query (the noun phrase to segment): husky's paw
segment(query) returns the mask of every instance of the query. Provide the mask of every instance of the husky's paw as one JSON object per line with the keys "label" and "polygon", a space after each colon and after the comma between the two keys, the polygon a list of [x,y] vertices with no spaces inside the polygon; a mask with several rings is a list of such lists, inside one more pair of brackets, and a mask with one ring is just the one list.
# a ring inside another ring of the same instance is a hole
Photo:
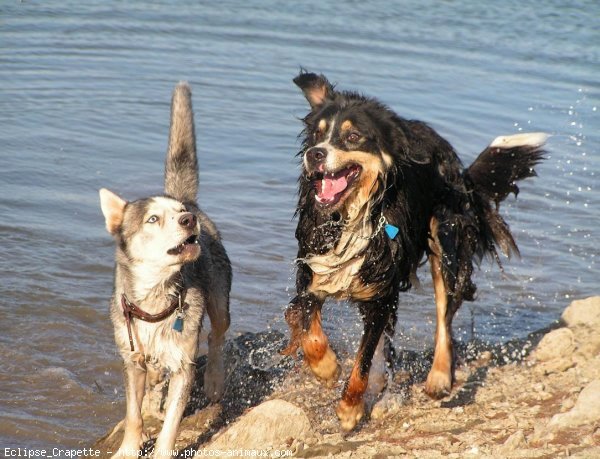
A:
{"label": "husky's paw", "polygon": [[358,423],[364,415],[365,407],[364,401],[360,399],[359,403],[352,405],[348,403],[343,400],[341,400],[336,410],[336,413],[340,421],[341,428],[347,432],[353,430]]}
{"label": "husky's paw", "polygon": [[445,397],[450,394],[452,385],[451,371],[444,371],[432,368],[427,377],[424,390],[427,395],[434,399],[440,399]]}
{"label": "husky's paw", "polygon": [[220,358],[218,361],[209,362],[204,374],[204,392],[211,402],[217,402],[222,397],[224,390],[224,367],[223,362]]}

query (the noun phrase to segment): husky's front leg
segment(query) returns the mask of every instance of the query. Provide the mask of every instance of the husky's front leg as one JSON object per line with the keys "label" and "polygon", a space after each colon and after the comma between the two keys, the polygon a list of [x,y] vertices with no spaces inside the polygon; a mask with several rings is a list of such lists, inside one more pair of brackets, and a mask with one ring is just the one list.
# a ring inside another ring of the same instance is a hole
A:
{"label": "husky's front leg", "polygon": [[180,422],[190,394],[194,371],[194,364],[184,364],[183,368],[179,371],[171,375],[169,385],[164,422],[162,429],[156,441],[153,457],[157,459],[167,458],[171,459],[176,456],[174,449],[175,442]]}
{"label": "husky's front leg", "polygon": [[124,373],[126,396],[126,413],[124,433],[124,437],[119,449],[113,456],[113,458],[122,457],[138,457],[140,449],[142,445],[143,421],[141,414],[141,408],[145,390],[146,370],[136,359],[139,355],[134,354],[131,359],[126,360],[124,366]]}

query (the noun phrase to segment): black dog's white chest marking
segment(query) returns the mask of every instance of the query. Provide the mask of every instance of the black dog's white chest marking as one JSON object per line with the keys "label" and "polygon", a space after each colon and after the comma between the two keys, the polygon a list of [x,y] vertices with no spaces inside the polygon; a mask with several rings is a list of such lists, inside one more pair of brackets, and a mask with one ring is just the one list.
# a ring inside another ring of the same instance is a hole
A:
{"label": "black dog's white chest marking", "polygon": [[338,298],[361,297],[364,290],[369,287],[364,285],[358,275],[365,259],[364,253],[369,243],[372,232],[371,225],[360,225],[360,229],[345,229],[334,249],[322,255],[308,255],[302,261],[308,265],[313,274],[311,283],[308,290],[319,296],[330,295]]}

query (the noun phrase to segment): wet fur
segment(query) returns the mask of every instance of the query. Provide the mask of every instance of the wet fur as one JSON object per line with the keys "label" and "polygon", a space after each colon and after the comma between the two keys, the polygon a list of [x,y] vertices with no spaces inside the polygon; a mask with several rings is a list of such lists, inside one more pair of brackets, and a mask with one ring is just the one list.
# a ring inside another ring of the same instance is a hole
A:
{"label": "wet fur", "polygon": [[[165,195],[127,202],[106,189],[100,190],[101,204],[108,230],[116,239],[116,256],[114,289],[110,310],[117,346],[123,359],[127,402],[124,439],[115,456],[137,456],[142,443],[143,424],[141,414],[141,405],[146,386],[166,371],[170,376],[169,390],[165,407],[165,420],[155,445],[154,457],[171,457],[180,420],[187,402],[194,377],[199,335],[204,314],[208,313],[211,324],[208,360],[204,384],[208,397],[216,401],[223,392],[224,374],[222,350],[224,335],[229,325],[229,295],[231,284],[231,266],[215,225],[198,207],[196,200],[198,185],[198,170],[190,87],[185,83],[180,83],[174,90],[171,108],[171,123],[168,149],[165,164]],[[183,332],[173,330],[176,313],[156,324],[134,319],[132,323],[135,351],[131,351],[125,319],[121,305],[121,295],[125,294],[129,300],[149,313],[157,313],[167,308],[174,296],[181,291],[185,292],[185,301],[189,306],[185,313]],[[176,245],[190,234],[198,234],[197,247],[193,247],[179,255],[167,255],[165,248]],[[182,229],[179,218],[185,214],[196,216],[196,226]],[[161,217],[161,227],[148,224],[148,216],[153,213]]]}
{"label": "wet fur", "polygon": [[[345,385],[338,411],[343,428],[352,429],[363,415],[363,398],[375,350],[390,349],[389,337],[394,333],[398,294],[411,288],[417,268],[426,255],[430,258],[436,289],[438,327],[433,369],[425,389],[433,397],[445,396],[452,383],[451,323],[453,315],[464,300],[473,301],[476,288],[472,280],[473,263],[488,255],[499,262],[497,247],[507,255],[519,252],[508,225],[498,211],[499,204],[511,192],[518,194],[517,181],[535,175],[533,168],[542,158],[544,134],[528,134],[499,138],[481,153],[470,167],[465,168],[450,144],[424,122],[402,118],[377,100],[349,91],[339,91],[322,75],[303,72],[293,80],[309,101],[311,110],[304,119],[303,146],[299,154],[303,160],[299,184],[296,237],[298,241],[297,294],[285,313],[292,335],[286,353],[292,353],[306,342],[311,334],[326,297],[345,298],[356,303],[363,317],[365,329],[351,375]],[[317,204],[313,179],[320,169],[347,162],[358,163],[370,176],[366,179],[360,179],[344,200],[331,209]],[[393,240],[377,229],[381,215],[400,230]],[[315,166],[311,157],[316,148],[327,153],[325,163]],[[354,129],[360,134],[358,144],[352,143],[343,127]],[[308,362],[314,370],[319,364],[312,355]],[[320,347],[328,345],[326,337],[319,335]]]}

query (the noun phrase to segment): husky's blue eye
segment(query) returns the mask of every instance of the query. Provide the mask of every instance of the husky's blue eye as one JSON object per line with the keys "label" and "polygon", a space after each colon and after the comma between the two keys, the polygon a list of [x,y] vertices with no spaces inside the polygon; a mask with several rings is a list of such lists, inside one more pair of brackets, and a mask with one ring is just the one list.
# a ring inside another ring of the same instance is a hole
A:
{"label": "husky's blue eye", "polygon": [[154,215],[152,215],[147,221],[147,223],[155,223],[159,220],[158,216]]}

